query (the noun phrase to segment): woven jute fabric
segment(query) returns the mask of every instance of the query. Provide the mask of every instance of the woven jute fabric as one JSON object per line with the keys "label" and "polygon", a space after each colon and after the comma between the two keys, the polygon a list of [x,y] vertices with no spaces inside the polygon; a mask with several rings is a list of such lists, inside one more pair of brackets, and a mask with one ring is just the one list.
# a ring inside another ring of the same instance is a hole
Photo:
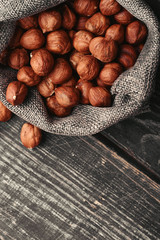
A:
{"label": "woven jute fabric", "polygon": [[[139,113],[147,103],[153,90],[155,81],[155,75],[157,68],[159,59],[160,39],[159,26],[158,21],[153,12],[143,0],[118,0],[118,2],[140,20],[144,22],[148,29],[148,36],[144,47],[135,65],[130,69],[121,74],[112,87],[111,91],[114,100],[112,107],[99,108],[88,105],[79,105],[75,107],[71,115],[65,118],[50,117],[48,113],[41,97],[35,88],[31,89],[27,98],[23,104],[19,106],[12,106],[5,100],[6,87],[11,81],[16,80],[16,71],[0,65],[0,100],[13,112],[25,120],[37,126],[45,131],[56,134],[69,135],[91,135],[103,130],[119,121]],[[0,51],[2,51],[7,45],[15,29],[15,21],[20,18],[34,14],[64,2],[63,0],[42,0],[0,0]]]}

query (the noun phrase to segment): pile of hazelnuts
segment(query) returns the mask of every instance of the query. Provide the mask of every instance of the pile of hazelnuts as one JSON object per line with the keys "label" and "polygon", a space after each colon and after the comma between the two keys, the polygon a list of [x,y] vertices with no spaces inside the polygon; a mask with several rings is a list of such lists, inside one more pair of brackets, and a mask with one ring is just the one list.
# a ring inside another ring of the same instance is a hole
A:
{"label": "pile of hazelnuts", "polygon": [[[43,98],[49,113],[53,114],[59,117],[65,117],[71,114],[72,108],[78,104],[90,104],[96,107],[110,107],[112,103],[110,91],[111,86],[121,73],[130,68],[135,64],[136,60],[144,45],[147,35],[147,28],[145,24],[135,18],[115,0],[76,0],[65,3],[53,8],[32,16],[26,17],[17,21],[16,31],[7,48],[1,53],[0,62],[9,66],[14,69],[18,70],[17,75],[17,80],[10,83],[7,88],[6,93],[6,100],[11,104],[15,106],[23,103],[27,96],[29,88],[35,86]],[[29,148],[33,148],[39,144],[41,137],[41,131],[36,127],[26,122],[22,128],[21,133],[21,139],[23,144]],[[1,117],[0,121],[7,121],[11,116],[10,111],[1,103],[5,109]]]}

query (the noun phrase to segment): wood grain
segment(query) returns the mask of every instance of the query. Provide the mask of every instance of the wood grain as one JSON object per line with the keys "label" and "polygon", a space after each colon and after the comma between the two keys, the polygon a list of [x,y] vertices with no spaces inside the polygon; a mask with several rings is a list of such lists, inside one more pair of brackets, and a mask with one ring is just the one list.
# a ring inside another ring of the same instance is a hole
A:
{"label": "wood grain", "polygon": [[160,189],[158,184],[153,181],[144,174],[132,166],[106,146],[91,136],[87,137],[72,137],[56,136],[45,132],[42,144],[37,148],[33,150],[26,149],[20,144],[19,134],[23,121],[15,116],[10,122],[0,124],[0,192],[0,239],[8,240],[12,239],[17,240],[80,240],[110,240],[133,239],[156,240],[160,238]]}

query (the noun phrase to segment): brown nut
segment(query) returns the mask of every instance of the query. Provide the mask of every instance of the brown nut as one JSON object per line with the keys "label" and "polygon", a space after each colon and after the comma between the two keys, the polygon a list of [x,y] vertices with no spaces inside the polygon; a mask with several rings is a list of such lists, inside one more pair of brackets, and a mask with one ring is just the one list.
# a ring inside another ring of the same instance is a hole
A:
{"label": "brown nut", "polygon": [[79,95],[79,90],[75,88],[69,87],[59,87],[55,89],[55,93],[56,99],[59,104],[64,107],[73,107],[79,103],[80,93]]}
{"label": "brown nut", "polygon": [[88,55],[86,55],[82,57],[77,66],[77,72],[80,78],[87,81],[90,81],[97,77],[97,76],[99,72],[100,66],[98,61],[94,56]]}
{"label": "brown nut", "polygon": [[45,41],[45,38],[40,29],[33,28],[31,29],[30,29],[23,34],[20,40],[20,45],[26,49],[30,50],[34,50],[40,48],[44,45]]}
{"label": "brown nut", "polygon": [[62,86],[71,87],[75,87],[77,83],[76,78],[72,76],[68,81],[60,85]]}
{"label": "brown nut", "polygon": [[68,30],[70,30],[75,26],[76,22],[76,17],[73,11],[66,5],[64,5],[62,11],[63,9],[62,22],[62,27]]}
{"label": "brown nut", "polygon": [[90,103],[89,100],[89,92],[92,87],[93,87],[93,83],[89,81],[83,81],[82,79],[78,79],[80,80],[77,82],[76,88],[79,89],[80,93],[80,103],[84,104],[88,104]]}
{"label": "brown nut", "polygon": [[122,44],[124,42],[125,34],[125,30],[123,26],[124,25],[118,24],[114,24],[110,26],[106,31],[105,38],[107,41],[112,40],[116,41],[117,43]]}
{"label": "brown nut", "polygon": [[48,10],[50,11],[46,11],[39,13],[38,17],[38,21],[39,25],[42,30],[43,33],[54,31],[60,28],[61,26],[62,18],[61,20],[61,15],[58,11],[54,10]]}
{"label": "brown nut", "polygon": [[71,55],[70,58],[70,60],[71,66],[74,67],[72,68],[76,70],[77,68],[77,66],[80,60],[84,55],[84,54],[75,50],[74,50]]}
{"label": "brown nut", "polygon": [[20,19],[19,21],[18,19],[18,24],[22,29],[29,30],[31,28],[37,28],[38,26],[37,16],[35,15],[31,16],[30,16]]}
{"label": "brown nut", "polygon": [[87,16],[91,16],[97,11],[99,3],[99,0],[75,0],[74,3],[74,8],[77,13],[81,15]]}
{"label": "brown nut", "polygon": [[92,87],[89,92],[89,100],[92,106],[99,107],[107,107],[111,106],[111,96],[110,92],[106,89],[102,87],[96,86],[97,87]]}
{"label": "brown nut", "polygon": [[22,143],[26,148],[31,149],[32,149],[40,144],[42,138],[42,134],[40,129],[38,127],[34,126],[33,125],[29,123],[25,123],[22,127],[21,129],[20,138]]}
{"label": "brown nut", "polygon": [[26,85],[32,87],[30,86],[34,86],[36,85],[40,82],[41,78],[34,72],[30,66],[22,66],[24,67],[20,68],[17,74],[17,80],[26,84]]}
{"label": "brown nut", "polygon": [[54,59],[52,55],[48,50],[44,49],[40,49],[33,52],[30,62],[30,64],[34,72],[39,76],[45,76],[49,74],[53,68],[54,63]]}
{"label": "brown nut", "polygon": [[103,15],[99,12],[97,13],[95,13],[92,17],[87,20],[85,26],[86,30],[87,30],[97,35],[103,35],[108,27],[109,27],[110,23],[110,19]]}
{"label": "brown nut", "polygon": [[13,50],[12,50],[10,54],[9,53],[8,61],[8,65],[12,68],[17,70],[24,66],[25,64],[26,66],[29,62],[29,58],[28,54],[26,50],[22,48],[22,49],[17,48]]}
{"label": "brown nut", "polygon": [[46,46],[47,49],[52,52],[56,54],[60,54],[63,55],[67,53],[71,50],[71,44],[68,34],[63,30],[57,30],[59,31],[55,31],[48,34],[46,41],[47,41]]}
{"label": "brown nut", "polygon": [[121,7],[119,3],[115,0],[101,0],[100,3],[99,7],[101,12],[102,12],[103,15],[109,16],[113,15],[117,13],[121,10]]}
{"label": "brown nut", "polygon": [[87,31],[80,30],[82,31],[78,31],[74,36],[73,43],[73,45],[76,50],[85,54],[88,54],[89,52],[89,45],[91,41],[93,38],[93,34]]}
{"label": "brown nut", "polygon": [[6,93],[6,99],[9,103],[13,105],[13,106],[22,104],[24,101],[28,93],[28,89],[26,85],[18,81],[14,81],[10,83],[7,88]]}
{"label": "brown nut", "polygon": [[78,31],[82,30],[86,30],[85,25],[87,21],[89,18],[90,17],[80,16],[77,22],[76,26],[76,30]]}
{"label": "brown nut", "polygon": [[118,63],[108,63],[110,64],[105,64],[99,75],[99,79],[106,85],[112,86],[113,83],[123,71],[123,70],[122,66]]}
{"label": "brown nut", "polygon": [[44,77],[42,81],[37,85],[37,88],[39,92],[42,96],[46,98],[52,96],[54,93],[55,85],[53,84],[51,79],[47,76],[48,77]]}
{"label": "brown nut", "polygon": [[103,87],[104,88],[108,86],[98,77],[96,80],[97,87],[98,86]]}
{"label": "brown nut", "polygon": [[9,43],[9,48],[16,48],[20,47],[20,39],[22,35],[24,32],[20,27],[16,27],[15,32]]}
{"label": "brown nut", "polygon": [[137,59],[137,55],[136,51],[134,47],[128,44],[123,44],[125,45],[121,45],[120,52],[118,59],[118,62],[126,69],[128,69],[134,65]]}
{"label": "brown nut", "polygon": [[70,65],[67,60],[66,60],[62,58],[58,58],[55,62],[54,68],[53,69],[49,75],[47,75],[49,76],[47,77],[51,79],[53,84],[62,84],[68,81],[72,76],[72,69]]}
{"label": "brown nut", "polygon": [[71,114],[72,108],[68,107],[68,108],[61,106],[57,101],[55,96],[52,96],[48,98],[47,97],[46,102],[47,107],[50,111],[50,112],[54,113],[56,116],[61,117],[65,117]]}
{"label": "brown nut", "polygon": [[0,100],[0,122],[5,122],[11,119],[12,115],[12,112],[4,105],[3,104]]}
{"label": "brown nut", "polygon": [[92,39],[89,45],[90,52],[91,52],[93,56],[103,62],[105,62],[107,63],[112,61],[117,57],[118,49],[117,43],[113,40],[108,41],[103,37],[97,37]]}
{"label": "brown nut", "polygon": [[116,21],[117,22],[120,24],[126,25],[132,22],[134,17],[133,16],[132,14],[127,11],[127,10],[123,8],[120,12],[114,15],[114,18]]}
{"label": "brown nut", "polygon": [[135,21],[129,24],[126,28],[126,42],[130,44],[135,44],[135,45],[140,43],[144,41],[147,36],[147,28],[144,23],[141,22],[137,20],[138,21]]}

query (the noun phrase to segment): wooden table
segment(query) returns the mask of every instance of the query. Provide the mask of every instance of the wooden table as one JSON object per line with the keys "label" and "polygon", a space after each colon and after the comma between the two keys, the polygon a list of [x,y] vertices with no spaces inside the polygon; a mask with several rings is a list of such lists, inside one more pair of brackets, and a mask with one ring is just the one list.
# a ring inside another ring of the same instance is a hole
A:
{"label": "wooden table", "polygon": [[[136,117],[128,119],[117,124],[94,136],[82,137],[71,137],[59,136],[47,133],[43,133],[43,141],[41,145],[33,150],[29,150],[23,147],[20,141],[19,133],[24,121],[18,117],[14,116],[9,122],[0,124],[0,240],[120,240],[131,240],[135,239],[152,240],[156,240],[160,239],[160,126],[160,85],[158,82],[159,77],[157,74],[157,84],[156,91],[153,95],[151,103],[151,110]],[[158,14],[160,7],[160,1],[156,0],[148,1]]]}

